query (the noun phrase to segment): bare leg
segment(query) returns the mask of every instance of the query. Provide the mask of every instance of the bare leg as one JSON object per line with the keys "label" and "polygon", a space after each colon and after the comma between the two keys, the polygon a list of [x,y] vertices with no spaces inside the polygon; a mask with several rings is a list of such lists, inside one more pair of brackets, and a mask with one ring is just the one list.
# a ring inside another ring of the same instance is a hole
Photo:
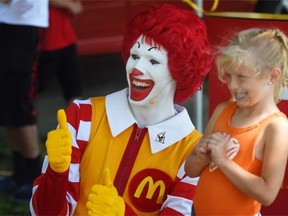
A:
{"label": "bare leg", "polygon": [[6,129],[7,133],[7,137],[9,141],[11,144],[12,150],[20,153],[23,157],[31,159],[35,158],[39,156],[39,152],[38,137],[37,125],[33,125],[29,125],[21,127],[11,127]]}

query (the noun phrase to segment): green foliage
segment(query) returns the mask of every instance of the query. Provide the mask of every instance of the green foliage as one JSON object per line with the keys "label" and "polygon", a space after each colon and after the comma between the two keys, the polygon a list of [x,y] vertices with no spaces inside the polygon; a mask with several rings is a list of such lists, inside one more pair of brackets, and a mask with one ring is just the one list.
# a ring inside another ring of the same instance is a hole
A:
{"label": "green foliage", "polygon": [[23,216],[30,215],[29,207],[29,203],[27,202],[28,203],[17,204],[13,204],[9,196],[0,195],[0,214],[1,216],[3,215],[7,216],[9,215],[14,216],[19,215]]}

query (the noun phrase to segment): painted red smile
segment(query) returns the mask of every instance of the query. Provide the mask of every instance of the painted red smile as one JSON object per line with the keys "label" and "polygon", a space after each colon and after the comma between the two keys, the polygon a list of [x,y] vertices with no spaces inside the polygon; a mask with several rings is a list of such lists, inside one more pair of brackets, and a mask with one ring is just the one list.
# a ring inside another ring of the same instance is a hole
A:
{"label": "painted red smile", "polygon": [[129,76],[131,86],[130,87],[130,98],[135,101],[140,101],[146,98],[152,90],[154,86],[154,82],[151,80],[142,80],[134,77],[132,72]]}

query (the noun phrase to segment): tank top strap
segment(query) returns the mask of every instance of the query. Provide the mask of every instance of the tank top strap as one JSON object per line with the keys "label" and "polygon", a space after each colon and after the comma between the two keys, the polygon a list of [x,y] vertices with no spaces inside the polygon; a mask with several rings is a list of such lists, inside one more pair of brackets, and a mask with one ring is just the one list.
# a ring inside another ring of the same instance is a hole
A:
{"label": "tank top strap", "polygon": [[228,103],[221,112],[218,118],[219,119],[221,119],[221,122],[224,118],[226,120],[231,118],[231,117],[235,111],[237,107],[237,104],[236,103],[231,101],[231,102]]}

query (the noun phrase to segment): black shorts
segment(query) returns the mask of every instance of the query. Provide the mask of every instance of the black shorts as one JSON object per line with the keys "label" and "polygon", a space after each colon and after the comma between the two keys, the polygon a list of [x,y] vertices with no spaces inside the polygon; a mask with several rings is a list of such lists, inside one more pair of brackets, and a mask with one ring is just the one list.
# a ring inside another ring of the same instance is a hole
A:
{"label": "black shorts", "polygon": [[16,25],[9,25],[1,23],[0,26],[0,99],[1,103],[0,108],[0,125],[8,127],[15,127],[24,126],[36,123],[36,113],[34,105],[34,95],[32,92],[33,88],[32,83],[32,70],[35,59],[37,39],[37,27]]}
{"label": "black shorts", "polygon": [[50,51],[43,51],[39,53],[38,68],[38,84],[39,92],[42,92],[46,90],[51,82],[53,77],[56,75],[58,79],[61,88],[63,92],[63,97],[68,101],[77,98],[81,97],[82,93],[82,76],[79,63],[76,46],[75,44],[70,45],[70,46],[56,50]]}

